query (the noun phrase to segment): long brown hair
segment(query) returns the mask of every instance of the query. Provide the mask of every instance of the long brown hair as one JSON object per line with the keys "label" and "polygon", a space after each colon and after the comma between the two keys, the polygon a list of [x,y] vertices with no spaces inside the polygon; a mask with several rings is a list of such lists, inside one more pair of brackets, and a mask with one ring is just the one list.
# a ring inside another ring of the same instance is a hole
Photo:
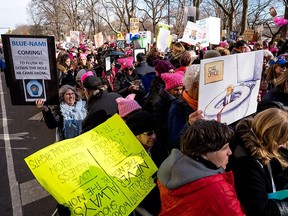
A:
{"label": "long brown hair", "polygon": [[[263,164],[266,165],[270,162],[272,158],[278,159],[283,167],[288,168],[288,162],[278,153],[279,145],[288,145],[288,113],[280,109],[274,108],[270,108],[259,113],[252,119],[248,121],[244,122],[249,129],[242,137],[245,142],[245,146],[248,151],[257,159]],[[243,121],[237,125],[236,130],[243,128]]]}

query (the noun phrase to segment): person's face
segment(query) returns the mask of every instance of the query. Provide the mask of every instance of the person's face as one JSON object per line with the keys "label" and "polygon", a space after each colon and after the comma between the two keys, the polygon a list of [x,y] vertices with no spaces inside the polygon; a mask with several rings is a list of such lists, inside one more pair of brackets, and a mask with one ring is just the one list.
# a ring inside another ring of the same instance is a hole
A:
{"label": "person's face", "polygon": [[183,86],[178,86],[174,88],[169,90],[168,92],[175,97],[177,97],[182,94],[183,90]]}
{"label": "person's face", "polygon": [[70,58],[69,58],[65,60],[65,64],[67,65],[68,68],[71,64],[71,62]]}
{"label": "person's face", "polygon": [[73,59],[73,61],[76,65],[77,63],[77,59],[76,55]]}
{"label": "person's face", "polygon": [[249,52],[252,50],[248,47],[250,46],[245,45],[243,46],[240,47],[240,48],[242,52]]}
{"label": "person's face", "polygon": [[226,89],[226,95],[228,96],[229,95],[233,92],[233,88],[230,86],[229,85]]}
{"label": "person's face", "polygon": [[124,70],[127,75],[131,75],[133,72],[133,67],[129,67]]}
{"label": "person's face", "polygon": [[229,155],[233,154],[229,146],[229,143],[226,143],[220,150],[213,152],[209,152],[203,157],[207,160],[211,162],[219,168],[221,167],[225,169],[226,169],[226,165],[228,164]]}
{"label": "person's face", "polygon": [[66,102],[69,106],[73,106],[75,103],[76,98],[75,95],[74,91],[73,91],[70,89],[69,89],[65,92],[64,97],[64,102]]}
{"label": "person's face", "polygon": [[145,149],[148,149],[153,146],[156,139],[156,135],[154,131],[148,131],[136,136],[139,141]]}
{"label": "person's face", "polygon": [[87,61],[87,59],[83,57],[82,56],[79,60],[79,61],[82,65],[86,65]]}
{"label": "person's face", "polygon": [[287,67],[285,64],[281,64],[283,65],[278,65],[275,69],[275,75],[277,79],[280,75],[281,75],[286,71]]}

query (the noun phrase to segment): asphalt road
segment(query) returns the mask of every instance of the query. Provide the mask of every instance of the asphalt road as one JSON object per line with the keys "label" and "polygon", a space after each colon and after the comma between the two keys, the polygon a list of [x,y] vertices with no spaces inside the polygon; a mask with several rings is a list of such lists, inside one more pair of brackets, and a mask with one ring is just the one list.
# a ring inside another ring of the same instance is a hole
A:
{"label": "asphalt road", "polygon": [[51,216],[56,208],[56,202],[53,197],[46,192],[38,183],[29,169],[24,160],[24,158],[43,148],[48,145],[53,143],[55,139],[55,131],[48,129],[43,121],[40,121],[41,117],[41,114],[37,108],[33,106],[12,106],[11,103],[9,90],[5,84],[5,77],[3,72],[1,72],[0,83],[0,169],[1,173],[0,178],[0,216]]}

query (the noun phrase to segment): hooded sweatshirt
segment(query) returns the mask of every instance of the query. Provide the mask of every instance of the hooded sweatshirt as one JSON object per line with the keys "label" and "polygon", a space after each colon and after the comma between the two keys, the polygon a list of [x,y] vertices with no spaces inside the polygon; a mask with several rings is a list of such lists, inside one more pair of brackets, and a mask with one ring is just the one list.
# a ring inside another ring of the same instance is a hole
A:
{"label": "hooded sweatshirt", "polygon": [[170,155],[162,164],[159,169],[157,174],[162,206],[159,216],[167,215],[171,216],[175,215],[180,216],[203,216],[213,216],[232,216],[245,215],[242,211],[233,186],[233,177],[232,172],[225,173],[223,168],[215,169],[208,168],[206,165],[187,156],[182,154],[182,152],[177,149],[173,149]]}

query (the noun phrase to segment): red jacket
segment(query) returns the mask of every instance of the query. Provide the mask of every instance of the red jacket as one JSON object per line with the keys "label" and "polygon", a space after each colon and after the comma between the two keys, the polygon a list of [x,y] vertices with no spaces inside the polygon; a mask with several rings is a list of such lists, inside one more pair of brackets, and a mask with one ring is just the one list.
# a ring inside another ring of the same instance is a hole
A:
{"label": "red jacket", "polygon": [[159,216],[228,216],[240,216],[245,215],[242,211],[233,186],[233,176],[232,172],[218,174],[202,178],[193,182],[184,185],[178,188],[170,190],[168,189],[158,180],[158,185],[160,190],[162,206]]}

